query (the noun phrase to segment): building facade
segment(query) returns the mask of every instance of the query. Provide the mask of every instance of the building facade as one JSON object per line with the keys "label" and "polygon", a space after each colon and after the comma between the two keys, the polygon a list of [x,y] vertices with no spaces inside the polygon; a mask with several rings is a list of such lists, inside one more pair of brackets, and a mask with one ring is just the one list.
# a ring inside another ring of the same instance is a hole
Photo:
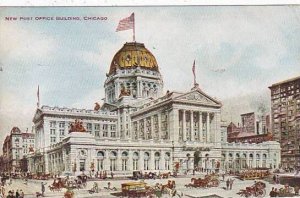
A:
{"label": "building facade", "polygon": [[5,172],[15,173],[24,171],[24,169],[27,169],[27,164],[25,168],[24,166],[24,162],[26,158],[30,151],[30,148],[34,148],[34,134],[25,132],[21,132],[21,130],[17,127],[13,127],[9,134],[5,139],[3,145],[2,152],[3,150],[3,159],[2,157],[3,162],[2,171]]}
{"label": "building facade", "polygon": [[[221,168],[221,160],[228,162],[222,158],[222,151],[230,148],[234,150],[235,147],[221,141],[221,121],[220,116],[222,103],[204,93],[197,84],[190,90],[186,92],[167,91],[163,94],[163,81],[155,57],[145,47],[142,43],[125,43],[125,45],[114,56],[104,84],[105,92],[105,98],[104,103],[101,107],[94,110],[76,109],[43,106],[37,109],[33,120],[36,133],[36,142],[35,153],[30,156],[29,168],[31,172],[39,172],[57,174],[68,171],[78,174],[84,171],[90,174],[103,170],[112,171],[116,174],[132,174],[133,170],[152,171],[172,171],[176,168],[180,171],[190,170],[197,166],[205,169],[215,170]],[[256,151],[266,155],[269,165],[269,158],[273,158],[266,146],[262,146]],[[74,131],[72,126],[80,124],[80,129]],[[247,149],[248,145],[242,145],[240,150]],[[273,144],[277,146],[276,150],[280,150],[278,142]]]}
{"label": "building facade", "polygon": [[282,150],[281,149],[282,167],[285,168],[293,168],[296,166],[300,166],[300,102],[300,77],[296,77],[285,81],[274,84],[269,87],[271,91],[271,108],[272,114],[271,118],[272,122],[272,129],[274,140],[280,142]]}

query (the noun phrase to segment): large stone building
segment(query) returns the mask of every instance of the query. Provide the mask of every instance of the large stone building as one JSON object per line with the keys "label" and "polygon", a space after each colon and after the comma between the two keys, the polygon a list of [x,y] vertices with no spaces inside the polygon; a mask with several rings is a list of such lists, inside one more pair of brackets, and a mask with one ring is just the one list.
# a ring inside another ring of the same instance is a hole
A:
{"label": "large stone building", "polygon": [[269,87],[271,91],[271,95],[272,127],[272,131],[274,135],[274,140],[279,141],[281,145],[282,151],[281,149],[282,164],[283,168],[293,168],[296,166],[300,166],[300,76],[295,78],[289,79],[282,82],[276,83]]}
{"label": "large stone building", "polygon": [[5,138],[2,149],[3,155],[2,159],[3,163],[2,165],[1,163],[2,168],[2,172],[21,172],[27,168],[23,167],[22,164],[26,158],[30,151],[33,151],[35,138],[33,133],[21,132],[21,130],[17,127],[13,127],[9,135]]}
{"label": "large stone building", "polygon": [[[131,174],[133,170],[154,171],[170,171],[178,168],[181,171],[191,170],[196,166],[214,170],[221,168],[230,169],[234,167],[246,168],[250,164],[255,166],[277,167],[280,161],[280,156],[273,155],[280,150],[279,143],[271,142],[257,145],[247,144],[230,144],[221,141],[221,121],[220,116],[222,103],[204,93],[197,84],[190,90],[183,93],[175,91],[163,92],[163,81],[155,57],[145,48],[144,44],[134,42],[125,44],[114,56],[104,84],[105,92],[104,104],[100,107],[96,105],[95,110],[75,109],[44,106],[37,109],[33,120],[35,126],[36,140],[35,153],[31,156],[29,169],[33,172],[39,172],[59,174],[65,171],[70,171],[76,174],[85,171],[91,174],[101,170],[112,171],[118,174]],[[247,166],[236,165],[237,161],[243,159]],[[74,131],[74,125],[79,127]],[[258,163],[254,163],[257,159]]]}
{"label": "large stone building", "polygon": [[254,112],[243,114],[241,116],[242,123],[241,126],[238,122],[238,126],[232,122],[228,125],[227,130],[227,141],[230,142],[239,142],[246,143],[244,142],[253,143],[259,143],[272,140],[272,136],[270,128],[271,128],[270,123],[269,115],[265,115],[255,116],[255,115],[256,114]]}

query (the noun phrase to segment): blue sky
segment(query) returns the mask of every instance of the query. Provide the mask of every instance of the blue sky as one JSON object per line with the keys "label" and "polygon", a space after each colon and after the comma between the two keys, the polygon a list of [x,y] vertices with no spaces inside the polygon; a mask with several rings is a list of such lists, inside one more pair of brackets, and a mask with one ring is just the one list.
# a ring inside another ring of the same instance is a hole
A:
{"label": "blue sky", "polygon": [[[197,80],[203,90],[210,95],[224,102],[223,114],[224,119],[238,119],[238,114],[250,111],[255,111],[259,102],[269,107],[269,91],[267,87],[276,82],[300,75],[300,6],[186,6],[184,7],[90,7],[25,8],[0,8],[0,65],[3,69],[0,75],[0,141],[13,126],[18,126],[23,130],[31,127],[37,99],[36,95],[39,84],[42,105],[74,107],[81,108],[93,108],[94,101],[101,101],[104,95],[103,84],[113,56],[122,46],[125,42],[132,40],[132,31],[115,32],[119,20],[126,17],[135,11],[136,21],[136,41],[145,43],[146,47],[155,55],[163,76],[166,90],[188,91],[192,87],[193,81],[191,68],[194,59],[196,59]],[[103,16],[109,18],[105,21],[5,21],[6,16],[26,16],[30,17],[45,16]]]}

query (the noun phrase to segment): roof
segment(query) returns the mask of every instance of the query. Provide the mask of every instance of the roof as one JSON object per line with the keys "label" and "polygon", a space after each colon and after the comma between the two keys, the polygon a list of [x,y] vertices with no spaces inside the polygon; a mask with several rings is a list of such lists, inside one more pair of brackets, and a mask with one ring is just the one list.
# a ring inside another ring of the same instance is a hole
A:
{"label": "roof", "polygon": [[270,88],[283,84],[298,80],[300,80],[300,76],[298,76],[293,78],[292,78],[282,81],[279,82],[271,85],[269,88]]}
{"label": "roof", "polygon": [[143,43],[131,42],[126,42],[122,48],[115,54],[113,58],[110,66],[109,75],[116,73],[116,69],[126,69],[135,68],[139,66],[142,68],[147,69],[158,71],[158,65],[156,60],[153,54],[147,49]]}

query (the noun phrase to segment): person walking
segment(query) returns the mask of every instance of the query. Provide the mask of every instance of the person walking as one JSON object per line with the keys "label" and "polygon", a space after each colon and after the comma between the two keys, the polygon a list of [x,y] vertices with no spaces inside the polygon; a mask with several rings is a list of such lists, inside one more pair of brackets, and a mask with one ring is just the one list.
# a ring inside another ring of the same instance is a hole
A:
{"label": "person walking", "polygon": [[226,182],[226,190],[230,189],[229,188],[230,182],[229,177]]}
{"label": "person walking", "polygon": [[233,186],[234,179],[230,179],[230,190],[232,190],[232,186]]}
{"label": "person walking", "polygon": [[46,183],[43,183],[42,181],[41,186],[42,196],[44,196],[45,188]]}
{"label": "person walking", "polygon": [[20,195],[18,189],[16,192],[16,196],[14,197],[19,198],[20,198]]}

